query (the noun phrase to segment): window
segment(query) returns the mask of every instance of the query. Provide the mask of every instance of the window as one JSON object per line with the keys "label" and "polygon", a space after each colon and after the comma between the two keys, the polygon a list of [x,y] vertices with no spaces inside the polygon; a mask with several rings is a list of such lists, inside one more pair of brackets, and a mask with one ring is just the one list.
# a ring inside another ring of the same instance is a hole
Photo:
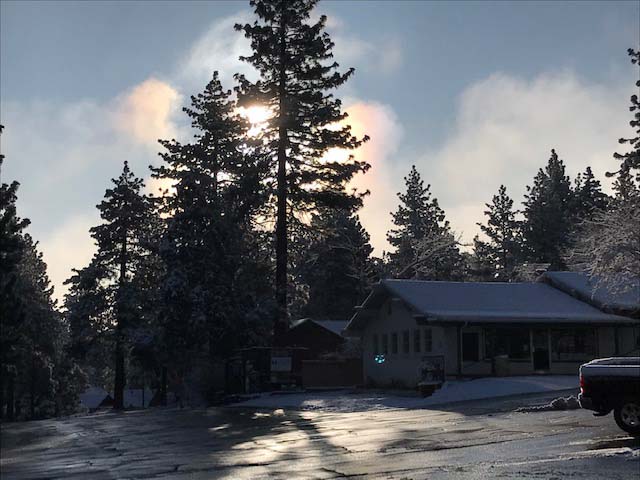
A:
{"label": "window", "polygon": [[373,351],[374,355],[380,354],[379,349],[378,334],[373,334],[372,340],[373,346]]}
{"label": "window", "polygon": [[396,333],[392,333],[392,337],[391,343],[392,341],[391,348],[391,353],[396,354],[398,353],[398,334]]}
{"label": "window", "polygon": [[432,350],[432,331],[430,328],[424,330],[424,352],[429,354]]}
{"label": "window", "polygon": [[403,332],[403,353],[407,354],[410,353],[410,333],[408,330]]}
{"label": "window", "polygon": [[497,328],[495,329],[485,329],[485,345],[486,357],[491,358],[501,355],[508,355],[509,359],[518,360],[531,360],[530,343],[530,336],[528,328]]}
{"label": "window", "polygon": [[580,361],[593,359],[596,355],[596,337],[594,329],[584,328],[572,328],[574,329],[551,330],[551,339],[552,361]]}
{"label": "window", "polygon": [[472,362],[480,360],[479,343],[479,336],[478,332],[463,332],[462,335],[462,353],[463,361],[467,361]]}
{"label": "window", "polygon": [[388,346],[388,336],[387,334],[383,334],[382,337],[382,354],[386,355],[389,353]]}
{"label": "window", "polygon": [[420,330],[415,330],[414,329],[413,334],[414,352],[417,353],[421,352],[421,345]]}

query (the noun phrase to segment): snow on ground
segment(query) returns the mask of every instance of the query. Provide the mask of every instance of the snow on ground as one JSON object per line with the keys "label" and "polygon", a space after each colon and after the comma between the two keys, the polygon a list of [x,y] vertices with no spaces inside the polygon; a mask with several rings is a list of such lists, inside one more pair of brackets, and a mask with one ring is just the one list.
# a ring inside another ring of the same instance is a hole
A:
{"label": "snow on ground", "polygon": [[540,393],[573,389],[578,389],[579,382],[577,376],[525,376],[519,377],[487,378],[446,382],[442,388],[429,397],[423,398],[410,391],[402,392],[384,392],[377,390],[344,390],[325,392],[286,393],[280,392],[266,394],[233,404],[231,406],[267,408],[286,408],[304,410],[316,410],[342,412],[351,412],[367,410],[421,408],[456,402],[531,393]]}

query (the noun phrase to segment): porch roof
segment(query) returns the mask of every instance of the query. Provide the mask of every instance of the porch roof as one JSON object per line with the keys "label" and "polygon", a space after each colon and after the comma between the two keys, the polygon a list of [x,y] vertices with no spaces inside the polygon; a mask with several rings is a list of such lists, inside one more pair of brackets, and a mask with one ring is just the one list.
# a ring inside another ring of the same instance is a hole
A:
{"label": "porch roof", "polygon": [[595,324],[614,325],[637,324],[637,320],[622,316],[608,314],[545,283],[448,282],[405,280],[384,280],[375,285],[370,295],[352,318],[346,330],[352,332],[361,331],[377,312],[381,305],[389,298],[397,298],[407,306],[419,323],[439,322],[499,324]]}
{"label": "porch roof", "polygon": [[577,298],[593,305],[607,312],[635,316],[640,315],[640,278],[623,277],[614,285],[600,282],[598,278],[590,278],[586,273],[576,272],[547,272],[542,276],[542,280],[563,291]]}

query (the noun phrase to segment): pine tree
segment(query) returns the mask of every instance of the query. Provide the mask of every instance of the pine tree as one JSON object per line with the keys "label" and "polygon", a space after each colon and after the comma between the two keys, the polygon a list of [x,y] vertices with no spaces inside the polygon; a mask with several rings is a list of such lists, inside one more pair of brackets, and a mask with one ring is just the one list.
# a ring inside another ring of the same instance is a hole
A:
{"label": "pine tree", "polygon": [[248,124],[238,113],[230,91],[223,88],[215,71],[212,79],[201,94],[191,97],[191,106],[183,109],[192,120],[195,141],[183,144],[173,140],[160,142],[168,150],[161,154],[164,164],[152,169],[154,177],[172,179],[176,192],[165,192],[161,211],[167,223],[160,252],[166,272],[162,292],[162,319],[167,355],[183,377],[191,368],[195,357],[206,351],[212,357],[222,358],[238,345],[244,308],[247,296],[242,296],[236,283],[240,272],[253,256],[247,250],[250,243],[252,219],[262,202],[264,159],[256,142],[247,141]]}
{"label": "pine tree", "polygon": [[301,282],[309,288],[309,298],[304,310],[304,316],[322,319],[349,319],[353,313],[353,308],[364,300],[375,278],[375,271],[371,256],[373,250],[369,242],[369,236],[362,226],[357,216],[348,211],[331,209],[324,210],[313,216],[310,227],[313,232],[300,269]]}
{"label": "pine tree", "polygon": [[134,274],[149,252],[144,240],[152,217],[154,207],[152,199],[142,193],[143,181],[134,175],[125,161],[121,176],[112,180],[114,186],[106,191],[104,200],[97,206],[103,223],[90,229],[97,246],[97,252],[93,260],[94,266],[100,274],[100,281],[109,283],[103,293],[110,299],[102,304],[110,308],[112,323],[111,328],[115,343],[114,382],[114,408],[119,409],[123,408],[123,392],[126,381],[125,366],[126,332],[134,326],[139,318],[137,296],[131,281]]}
{"label": "pine tree", "polygon": [[[640,102],[636,93],[631,98],[631,105],[629,109],[634,114],[630,124],[635,130],[636,137],[618,140],[622,144],[630,144],[631,150],[625,154],[615,153],[613,157],[621,163],[617,172],[608,173],[607,176],[618,175],[614,185],[615,197],[608,211],[596,212],[592,221],[587,222],[572,253],[572,258],[575,263],[612,289],[628,290],[634,284],[627,279],[640,277]],[[632,64],[640,66],[640,51],[628,50]],[[636,87],[640,87],[640,80],[636,80]]]}
{"label": "pine tree", "polygon": [[507,194],[505,185],[501,185],[497,195],[493,196],[492,203],[486,205],[487,209],[484,213],[487,218],[487,225],[477,223],[489,241],[485,242],[474,238],[474,247],[475,255],[480,259],[482,264],[489,265],[492,272],[491,276],[494,280],[507,281],[512,278],[513,270],[522,255],[522,242],[521,223],[516,219],[517,211],[513,209],[513,201]]}
{"label": "pine tree", "polygon": [[635,181],[630,171],[629,170],[621,169],[617,174],[617,176],[613,184],[613,188],[615,195],[613,202],[616,205],[622,202],[625,202],[629,200],[633,197],[640,197],[640,183]]}
{"label": "pine tree", "polygon": [[575,181],[572,210],[576,222],[580,222],[593,219],[595,212],[605,210],[609,202],[609,197],[602,191],[600,182],[596,179],[590,167],[587,167],[584,173],[578,175]]}
{"label": "pine tree", "polygon": [[413,165],[410,172],[405,178],[406,192],[397,194],[401,202],[396,212],[392,214],[395,228],[387,233],[388,242],[397,250],[389,255],[389,265],[396,278],[412,278],[426,280],[459,280],[464,276],[465,264],[459,250],[459,243],[452,232],[444,212],[440,207],[436,198],[431,198],[430,185],[426,186]]}
{"label": "pine tree", "polygon": [[[16,206],[18,182],[0,185],[0,356],[1,363],[0,396],[0,415],[11,420],[17,417],[33,419],[64,413],[72,413],[78,400],[77,393],[84,385],[82,373],[75,363],[67,361],[66,352],[68,332],[52,298],[53,289],[47,276],[45,263],[35,241],[23,231],[29,224],[29,220],[18,218]],[[65,363],[74,374],[67,377],[67,382],[61,383],[60,368]],[[0,167],[5,156],[0,155]],[[62,397],[68,404],[60,404]]]}
{"label": "pine tree", "polygon": [[22,355],[18,367],[21,381],[19,395],[28,406],[28,413],[24,415],[31,419],[40,418],[56,414],[56,393],[74,386],[57,384],[54,374],[56,364],[64,360],[68,333],[52,297],[53,290],[46,272],[46,265],[38,248],[29,234],[23,236],[24,252],[19,267],[19,274],[16,287],[22,306],[23,321],[20,326],[24,340],[20,346]]}
{"label": "pine tree", "polygon": [[253,55],[240,58],[257,68],[261,79],[254,83],[241,75],[237,76],[239,99],[243,105],[261,104],[272,112],[272,116],[260,133],[270,160],[270,184],[274,189],[275,207],[276,294],[278,313],[275,328],[275,342],[279,340],[288,323],[287,304],[287,272],[289,257],[289,215],[313,212],[320,208],[352,208],[361,205],[361,196],[344,190],[355,173],[367,171],[368,165],[351,157],[346,161],[329,161],[322,158],[332,148],[352,150],[368,138],[358,139],[352,135],[350,127],[342,123],[347,117],[340,102],[330,92],[346,82],[353,73],[353,68],[339,74],[337,62],[331,61],[334,44],[325,30],[326,17],[322,15],[317,22],[310,22],[310,16],[318,0],[250,0],[257,19],[253,24],[235,25],[251,42]]}
{"label": "pine tree", "polygon": [[[625,139],[625,138],[618,139],[620,144],[628,144],[632,148],[629,152],[621,154],[619,153],[614,153],[614,157],[621,162],[620,171],[636,171],[636,181],[640,183],[640,101],[637,94],[633,94],[630,98],[631,105],[629,109],[633,114],[633,118],[630,122],[631,127],[635,129],[635,137]],[[627,53],[631,58],[632,64],[640,66],[640,52],[630,48]],[[640,88],[640,79],[635,82],[636,87]]]}
{"label": "pine tree", "polygon": [[[17,192],[20,184],[14,180],[11,184],[0,183],[0,328],[0,350],[2,374],[0,393],[0,411],[10,420],[14,419],[15,391],[15,385],[20,349],[26,340],[21,327],[24,321],[24,306],[16,289],[16,284],[19,277],[19,266],[25,250],[23,231],[29,224],[29,220],[18,217],[16,208]],[[4,155],[0,155],[0,170],[4,159]],[[0,126],[0,134],[4,128]]]}
{"label": "pine tree", "polygon": [[573,199],[571,185],[569,177],[565,175],[565,166],[553,149],[551,156],[545,169],[540,169],[535,178],[533,185],[527,187],[528,194],[525,195],[523,232],[529,260],[539,263],[549,263],[552,269],[563,269],[565,265],[562,256],[564,251],[570,244],[570,238],[573,216],[571,210]]}

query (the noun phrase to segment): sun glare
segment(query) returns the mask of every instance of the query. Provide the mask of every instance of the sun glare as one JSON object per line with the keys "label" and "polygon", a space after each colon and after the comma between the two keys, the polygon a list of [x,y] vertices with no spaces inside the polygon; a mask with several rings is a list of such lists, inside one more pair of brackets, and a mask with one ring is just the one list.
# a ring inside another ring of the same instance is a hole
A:
{"label": "sun glare", "polygon": [[249,122],[253,125],[260,124],[266,122],[271,116],[271,111],[266,107],[259,105],[254,105],[249,107],[243,108],[241,110],[241,114],[246,117]]}
{"label": "sun glare", "polygon": [[272,117],[272,111],[267,107],[260,105],[253,105],[248,107],[239,107],[238,111],[240,115],[247,119],[251,126],[248,133],[251,137],[255,136],[263,130],[267,121]]}

